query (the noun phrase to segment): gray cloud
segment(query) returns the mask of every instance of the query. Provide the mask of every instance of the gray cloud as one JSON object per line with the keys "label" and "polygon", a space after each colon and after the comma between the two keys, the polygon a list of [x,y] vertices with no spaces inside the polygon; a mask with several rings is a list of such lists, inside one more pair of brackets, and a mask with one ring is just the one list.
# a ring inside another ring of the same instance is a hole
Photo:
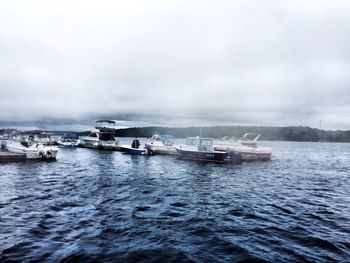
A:
{"label": "gray cloud", "polygon": [[174,125],[215,124],[300,125],[318,126],[320,118],[327,129],[350,129],[350,52],[349,48],[350,3],[344,0],[276,1],[247,1],[101,1],[60,1],[55,3],[44,1],[4,1],[0,3],[0,122],[46,122],[65,120],[69,123],[78,123],[104,116],[142,124]]}

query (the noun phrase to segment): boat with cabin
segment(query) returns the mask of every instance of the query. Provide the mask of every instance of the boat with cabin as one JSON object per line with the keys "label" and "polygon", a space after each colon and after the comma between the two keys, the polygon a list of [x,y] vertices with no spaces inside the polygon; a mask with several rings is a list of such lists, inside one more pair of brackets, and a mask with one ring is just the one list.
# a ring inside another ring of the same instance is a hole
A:
{"label": "boat with cabin", "polygon": [[42,132],[36,136],[32,135],[34,136],[34,140],[38,143],[45,144],[43,145],[50,146],[56,146],[58,145],[58,141],[52,136],[54,135],[53,133],[44,131],[45,132]]}
{"label": "boat with cabin", "polygon": [[98,120],[95,127],[90,133],[88,136],[81,138],[81,142],[79,145],[82,147],[98,149],[109,150],[117,150],[121,147],[119,147],[119,142],[116,136],[116,122],[111,120]]}
{"label": "boat with cabin", "polygon": [[191,137],[187,138],[186,143],[187,144],[175,146],[177,152],[179,157],[186,159],[194,160],[198,161],[221,162],[219,163],[228,162],[233,162],[237,163],[240,162],[240,155],[234,152],[219,151],[214,149],[213,138],[205,138],[197,136],[198,137]]}

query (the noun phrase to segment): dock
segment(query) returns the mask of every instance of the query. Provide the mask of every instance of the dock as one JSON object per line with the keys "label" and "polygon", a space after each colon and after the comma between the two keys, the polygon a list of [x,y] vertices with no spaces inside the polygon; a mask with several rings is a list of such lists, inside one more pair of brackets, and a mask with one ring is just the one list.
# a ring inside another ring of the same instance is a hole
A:
{"label": "dock", "polygon": [[26,156],[25,154],[13,153],[5,151],[1,151],[0,149],[0,163],[13,162],[21,162],[26,160]]}

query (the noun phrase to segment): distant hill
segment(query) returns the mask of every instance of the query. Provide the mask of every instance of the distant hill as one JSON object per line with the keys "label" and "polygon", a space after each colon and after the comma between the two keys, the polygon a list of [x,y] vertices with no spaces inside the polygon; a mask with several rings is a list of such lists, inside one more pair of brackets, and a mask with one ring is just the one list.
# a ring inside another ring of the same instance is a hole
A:
{"label": "distant hill", "polygon": [[197,127],[179,128],[157,127],[141,127],[121,129],[117,130],[117,136],[124,137],[148,137],[157,132],[163,134],[171,134],[176,137],[181,138],[185,138],[191,136],[199,136],[217,138],[221,138],[225,136],[230,136],[241,137],[246,133],[260,133],[261,135],[260,140],[275,141],[312,141],[319,142],[317,141],[332,142],[350,142],[350,131],[328,131],[302,126],[280,127],[247,126],[215,126],[211,127]]}
{"label": "distant hill", "polygon": [[[247,133],[257,133],[261,134],[260,140],[275,141],[290,141],[331,142],[350,142],[350,130],[346,131],[332,131],[328,130],[328,131],[302,126],[278,127],[252,126],[223,126],[201,127],[173,128],[152,126],[154,127],[139,127],[120,129],[117,130],[117,136],[122,137],[150,137],[155,133],[166,134],[170,134],[178,138],[185,138],[191,136],[199,136],[215,138],[221,138],[225,136],[231,136],[240,137]],[[44,130],[34,130],[22,132],[26,134],[40,134]],[[0,134],[14,132],[20,132],[13,129],[0,129]],[[64,131],[45,131],[47,132],[51,132],[55,135],[63,135]],[[80,136],[85,136],[89,134],[89,130],[82,132],[76,132]]]}

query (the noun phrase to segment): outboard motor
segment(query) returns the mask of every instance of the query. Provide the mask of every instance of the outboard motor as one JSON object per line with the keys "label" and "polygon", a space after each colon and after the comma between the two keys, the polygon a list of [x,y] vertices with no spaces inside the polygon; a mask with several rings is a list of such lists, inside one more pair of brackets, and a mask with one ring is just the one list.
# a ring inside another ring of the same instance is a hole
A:
{"label": "outboard motor", "polygon": [[242,163],[242,157],[241,153],[237,152],[236,152],[232,149],[230,147],[226,150],[227,154],[227,158],[231,161],[229,162],[238,163]]}

